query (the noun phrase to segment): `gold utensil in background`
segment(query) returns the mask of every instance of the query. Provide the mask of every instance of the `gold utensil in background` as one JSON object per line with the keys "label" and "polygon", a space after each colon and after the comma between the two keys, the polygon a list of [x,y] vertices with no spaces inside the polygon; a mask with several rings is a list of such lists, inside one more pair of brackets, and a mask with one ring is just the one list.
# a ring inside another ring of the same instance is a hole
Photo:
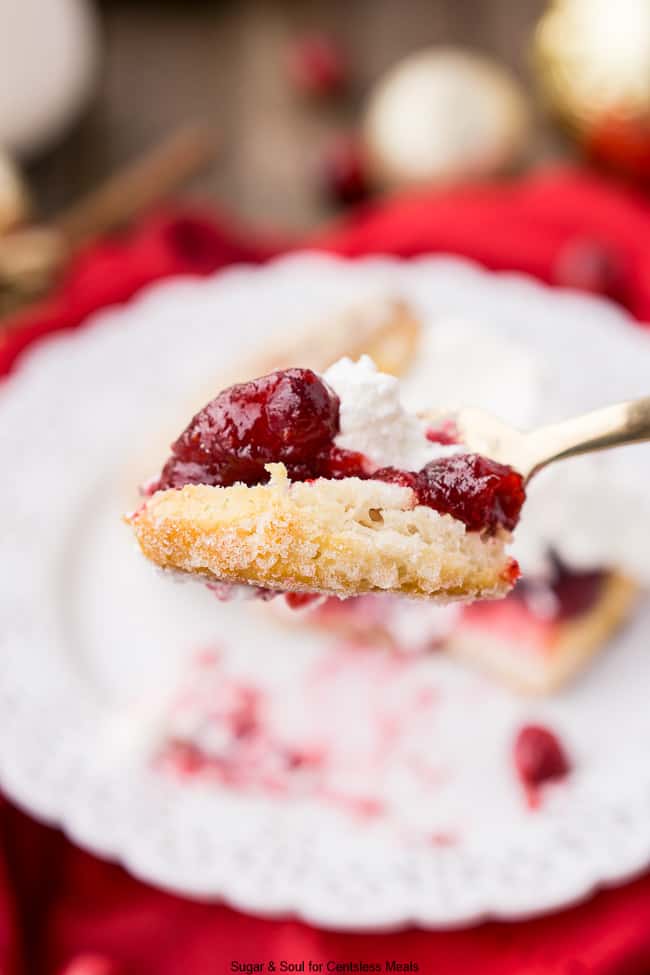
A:
{"label": "gold utensil in background", "polygon": [[[140,213],[162,199],[205,167],[214,157],[214,142],[208,129],[198,123],[183,127],[141,158],[129,164],[110,178],[101,186],[47,224],[37,224],[17,229],[0,237],[0,316],[6,315],[42,295],[53,283],[67,261],[80,247],[97,237],[127,223]],[[0,317],[0,332],[4,325]]]}

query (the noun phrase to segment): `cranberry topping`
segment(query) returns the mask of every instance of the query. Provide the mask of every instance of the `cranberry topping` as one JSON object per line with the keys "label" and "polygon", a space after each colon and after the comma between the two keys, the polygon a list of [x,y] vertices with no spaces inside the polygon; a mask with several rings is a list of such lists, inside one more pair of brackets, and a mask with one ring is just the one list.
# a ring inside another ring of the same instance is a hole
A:
{"label": "cranberry topping", "polygon": [[524,579],[513,594],[513,598],[519,598],[534,609],[537,599],[546,594],[551,596],[553,609],[552,617],[556,620],[567,620],[585,613],[593,607],[599,598],[608,575],[606,569],[575,570],[568,567],[555,553],[551,551],[550,556],[553,568],[551,577],[546,581]]}
{"label": "cranberry topping", "polygon": [[364,455],[360,453],[339,448],[332,446],[326,455],[320,460],[319,469],[320,476],[332,479],[337,479],[349,477],[369,478],[372,474],[372,466]]}
{"label": "cranberry topping", "polygon": [[558,601],[558,618],[568,619],[584,613],[594,606],[601,594],[607,575],[606,570],[595,570],[587,572],[565,572],[551,584],[553,591]]}
{"label": "cranberry topping", "polygon": [[396,484],[402,487],[406,487],[411,488],[419,496],[419,476],[417,473],[398,469],[393,467],[385,467],[374,472],[373,479]]}
{"label": "cranberry topping", "polygon": [[507,565],[502,574],[502,578],[507,582],[513,586],[521,578],[521,569],[517,560],[513,558],[510,558]]}
{"label": "cranberry topping", "polygon": [[176,488],[188,483],[202,483],[212,485],[230,485],[238,481],[248,484],[260,483],[268,479],[263,465],[273,461],[284,462],[297,479],[306,479],[316,473],[312,462],[329,450],[339,427],[339,400],[330,388],[310,369],[289,369],[272,373],[253,381],[235,385],[223,391],[193,418],[188,427],[172,446],[172,455],[162,471],[159,488]]}
{"label": "cranberry topping", "polygon": [[514,746],[514,760],[517,773],[525,786],[534,787],[548,781],[560,779],[567,775],[570,770],[570,764],[561,743],[555,735],[543,726],[528,725],[521,728],[517,735]]}
{"label": "cranberry topping", "polygon": [[380,469],[373,474],[373,478],[409,487],[415,492],[419,503],[449,514],[465,523],[469,530],[484,530],[495,531],[500,525],[511,531],[516,525],[525,496],[521,475],[510,468],[476,454],[460,454],[430,462],[418,473],[389,468]]}
{"label": "cranberry topping", "polygon": [[462,520],[471,531],[495,531],[500,525],[510,531],[516,525],[525,495],[521,476],[510,468],[476,454],[461,454],[435,460],[418,472],[404,471],[389,467],[374,471],[371,462],[362,454],[336,447],[333,440],[339,431],[339,400],[335,393],[312,370],[295,368],[272,373],[250,382],[235,385],[223,391],[192,419],[191,423],[172,446],[172,454],[163,469],[156,489],[179,488],[186,484],[229,485],[239,482],[249,485],[264,483],[269,479],[263,465],[272,461],[285,463],[290,480],[306,481],[318,478],[370,477],[412,488],[419,503]]}
{"label": "cranberry topping", "polygon": [[266,481],[268,477],[262,463],[219,456],[212,461],[201,462],[189,460],[184,460],[183,455],[190,450],[177,441],[172,448],[175,452],[168,460],[163,468],[156,490],[171,488],[180,488],[187,484],[199,484],[227,486],[239,482],[250,485]]}
{"label": "cranberry topping", "polygon": [[239,460],[260,460],[266,462],[279,459],[286,461],[305,461],[330,444],[339,427],[339,402],[337,397],[314,372],[303,369],[291,369],[272,373],[253,381],[233,386],[219,394],[194,420],[181,439],[191,450],[208,451],[212,457],[216,451]]}
{"label": "cranberry topping", "polygon": [[494,531],[500,526],[511,531],[517,523],[525,495],[522,477],[511,468],[476,454],[460,454],[434,461],[426,465],[419,474],[418,496],[420,503],[434,508],[442,513],[447,513],[464,522],[471,531],[489,530]]}

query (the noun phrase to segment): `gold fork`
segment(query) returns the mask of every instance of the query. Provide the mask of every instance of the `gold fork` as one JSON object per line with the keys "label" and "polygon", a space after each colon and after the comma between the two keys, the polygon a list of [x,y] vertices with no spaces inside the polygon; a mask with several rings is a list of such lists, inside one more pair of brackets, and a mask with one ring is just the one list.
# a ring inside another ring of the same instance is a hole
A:
{"label": "gold fork", "polygon": [[[482,454],[517,470],[527,481],[540,470],[549,464],[560,459],[610,448],[650,440],[650,396],[609,406],[528,432],[523,432],[509,426],[485,411],[473,408],[463,408],[452,416],[460,438],[470,451]],[[427,413],[426,418],[438,422],[441,418],[440,414]]]}

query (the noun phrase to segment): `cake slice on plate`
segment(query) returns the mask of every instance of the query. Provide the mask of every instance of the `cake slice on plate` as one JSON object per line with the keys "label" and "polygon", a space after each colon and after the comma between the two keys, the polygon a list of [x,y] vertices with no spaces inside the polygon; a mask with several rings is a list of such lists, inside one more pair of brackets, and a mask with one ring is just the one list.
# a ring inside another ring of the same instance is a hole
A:
{"label": "cake slice on plate", "polygon": [[518,690],[534,693],[547,693],[561,687],[584,670],[587,665],[604,647],[629,617],[637,601],[639,586],[619,570],[603,569],[590,571],[572,570],[564,565],[558,565],[552,575],[545,579],[526,579],[500,604],[464,606],[447,639],[446,647],[450,652],[503,679]]}
{"label": "cake slice on plate", "polygon": [[579,570],[555,561],[553,572],[543,577],[524,577],[504,600],[442,607],[366,595],[343,602],[334,598],[301,604],[288,597],[286,607],[279,601],[273,606],[274,616],[287,624],[307,626],[368,646],[385,646],[402,653],[446,652],[481,668],[515,689],[527,693],[548,693],[564,685],[584,670],[629,618],[639,597],[639,585],[617,569]]}
{"label": "cake slice on plate", "polygon": [[381,372],[399,376],[413,366],[421,340],[421,325],[413,308],[402,297],[391,295],[373,295],[332,313],[325,320],[309,321],[279,334],[273,343],[273,347],[252,359],[249,355],[240,365],[238,371],[228,382],[232,382],[300,364],[320,373],[345,356],[355,360],[367,354]]}
{"label": "cake slice on plate", "polygon": [[342,598],[369,591],[445,600],[503,596],[514,584],[519,569],[506,550],[525,496],[521,475],[508,467],[463,450],[462,444],[439,442],[424,420],[402,409],[397,380],[378,371],[367,356],[358,362],[342,359],[321,376],[305,368],[286,369],[226,389],[197,414],[176,442],[151,495],[129,520],[144,554],[158,565],[210,581],[252,585],[264,589],[336,595]]}

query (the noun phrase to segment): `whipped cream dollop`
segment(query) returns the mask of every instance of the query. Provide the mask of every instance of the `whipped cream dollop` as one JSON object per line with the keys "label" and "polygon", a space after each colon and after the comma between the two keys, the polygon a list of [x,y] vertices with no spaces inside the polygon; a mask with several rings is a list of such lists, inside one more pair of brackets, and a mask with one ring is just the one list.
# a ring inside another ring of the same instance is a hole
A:
{"label": "whipped cream dollop", "polygon": [[403,470],[418,471],[430,461],[462,451],[460,445],[444,445],[432,442],[426,437],[428,425],[423,419],[405,409],[400,398],[400,383],[395,377],[379,372],[371,358],[365,354],[356,362],[346,357],[333,364],[324,374],[324,378],[340,399],[340,430],[334,441],[339,448],[362,453],[379,467],[392,466]]}

